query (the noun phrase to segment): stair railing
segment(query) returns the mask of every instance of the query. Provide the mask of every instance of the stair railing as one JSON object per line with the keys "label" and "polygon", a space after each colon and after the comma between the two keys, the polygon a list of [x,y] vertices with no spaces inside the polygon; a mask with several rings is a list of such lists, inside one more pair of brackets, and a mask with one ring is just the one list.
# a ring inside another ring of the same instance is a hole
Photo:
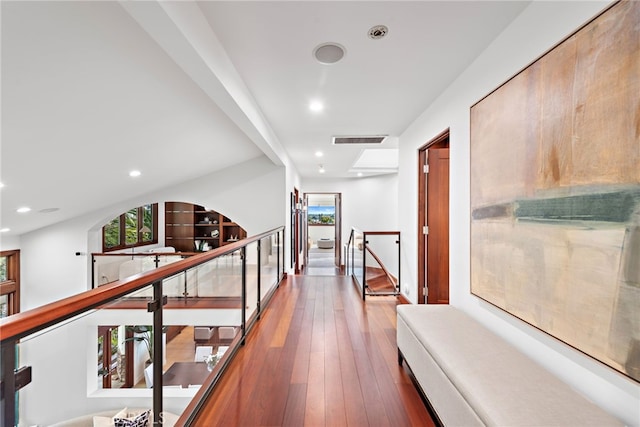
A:
{"label": "stair railing", "polygon": [[[401,281],[400,272],[401,248],[399,231],[361,231],[353,226],[346,247],[346,263],[345,268],[346,274],[351,275],[362,293],[363,299],[367,296],[380,296],[387,295],[396,296],[400,294]],[[389,242],[389,238],[394,239]]]}

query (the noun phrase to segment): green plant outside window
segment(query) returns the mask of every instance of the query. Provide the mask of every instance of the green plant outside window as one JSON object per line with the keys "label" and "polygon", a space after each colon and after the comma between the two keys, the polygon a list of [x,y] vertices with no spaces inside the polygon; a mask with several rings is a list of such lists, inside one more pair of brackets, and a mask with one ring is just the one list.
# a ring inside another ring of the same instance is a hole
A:
{"label": "green plant outside window", "polygon": [[139,207],[130,210],[113,219],[103,227],[103,252],[114,250],[129,248],[148,244],[157,243],[157,204],[150,204]]}
{"label": "green plant outside window", "polygon": [[7,257],[3,256],[1,257],[0,258],[0,282],[3,282],[8,280],[7,275]]}

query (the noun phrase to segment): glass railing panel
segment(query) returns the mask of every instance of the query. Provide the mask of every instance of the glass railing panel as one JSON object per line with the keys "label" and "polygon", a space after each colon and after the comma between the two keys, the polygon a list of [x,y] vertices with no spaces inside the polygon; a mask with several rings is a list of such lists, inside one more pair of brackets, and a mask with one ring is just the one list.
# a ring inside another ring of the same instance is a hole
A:
{"label": "glass railing panel", "polygon": [[122,280],[137,274],[151,270],[184,259],[187,255],[175,253],[151,253],[137,253],[93,254],[93,288],[100,286],[119,280]]}
{"label": "glass railing panel", "polygon": [[352,245],[350,249],[350,266],[352,275],[361,289],[364,285],[363,267],[364,259],[364,234],[354,229],[353,236]]}
{"label": "glass railing panel", "polygon": [[263,238],[260,242],[260,272],[261,282],[260,287],[262,300],[274,289],[278,282],[278,257],[277,236],[276,234]]}
{"label": "glass railing panel", "polygon": [[279,238],[278,242],[279,246],[280,256],[279,258],[280,262],[279,275],[280,275],[278,279],[280,280],[280,279],[284,273],[285,269],[285,254],[284,250],[285,244],[284,246],[285,238],[284,231],[280,231],[278,234]]}
{"label": "glass railing panel", "polygon": [[258,300],[259,296],[258,291],[258,245],[256,241],[246,246],[246,304],[245,306],[246,310],[245,314],[247,323],[251,320],[255,319],[257,315]]}
{"label": "glass railing panel", "polygon": [[[143,329],[152,334],[147,327],[153,323],[151,313],[146,311],[147,288],[138,292],[39,332],[22,338],[17,346],[18,367],[31,366],[33,380],[18,392],[19,425],[48,425],[82,416],[88,416],[90,421],[92,414],[110,410],[117,411],[125,406],[152,409],[152,394],[145,384],[145,364],[149,358],[149,351],[153,352],[153,346],[144,337]],[[138,306],[132,306],[131,301],[139,301]]]}
{"label": "glass railing panel", "polygon": [[190,296],[202,298],[220,297],[241,298],[242,294],[242,262],[239,250],[229,254],[221,256],[200,265],[189,271],[187,275],[189,284],[188,288]]}
{"label": "glass railing panel", "polygon": [[365,253],[366,279],[367,293],[372,294],[387,294],[396,292],[399,275],[398,235],[394,234],[371,234],[367,233],[366,237],[368,250]]}

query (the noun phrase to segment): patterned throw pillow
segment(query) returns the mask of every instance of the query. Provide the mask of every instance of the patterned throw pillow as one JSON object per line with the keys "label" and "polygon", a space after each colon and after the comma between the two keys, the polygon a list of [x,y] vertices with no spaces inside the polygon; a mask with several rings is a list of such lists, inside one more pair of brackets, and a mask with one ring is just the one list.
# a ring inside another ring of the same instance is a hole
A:
{"label": "patterned throw pillow", "polygon": [[135,416],[124,418],[114,417],[113,421],[115,427],[147,427],[149,419],[150,413],[150,409]]}

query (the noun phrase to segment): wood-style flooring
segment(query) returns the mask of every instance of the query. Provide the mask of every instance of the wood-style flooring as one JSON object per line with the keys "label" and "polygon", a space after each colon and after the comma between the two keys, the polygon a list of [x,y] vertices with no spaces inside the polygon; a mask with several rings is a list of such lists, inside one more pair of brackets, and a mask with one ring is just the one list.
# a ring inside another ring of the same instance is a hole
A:
{"label": "wood-style flooring", "polygon": [[364,301],[348,276],[289,276],[284,281],[227,370],[208,399],[195,424],[199,426],[434,426],[430,416],[406,370],[397,363],[395,297],[371,297]]}

